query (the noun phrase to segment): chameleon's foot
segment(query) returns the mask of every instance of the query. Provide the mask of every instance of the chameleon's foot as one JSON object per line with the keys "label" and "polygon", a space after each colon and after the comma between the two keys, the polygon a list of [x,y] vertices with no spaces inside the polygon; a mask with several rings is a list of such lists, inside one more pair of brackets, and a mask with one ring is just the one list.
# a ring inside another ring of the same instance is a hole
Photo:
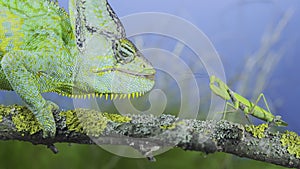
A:
{"label": "chameleon's foot", "polygon": [[43,132],[43,138],[54,137],[56,132],[56,126],[55,121],[53,116],[53,112],[57,111],[59,108],[56,104],[50,101],[46,101],[46,104],[38,111],[33,113],[37,116],[36,117],[37,121],[39,122],[42,128]]}

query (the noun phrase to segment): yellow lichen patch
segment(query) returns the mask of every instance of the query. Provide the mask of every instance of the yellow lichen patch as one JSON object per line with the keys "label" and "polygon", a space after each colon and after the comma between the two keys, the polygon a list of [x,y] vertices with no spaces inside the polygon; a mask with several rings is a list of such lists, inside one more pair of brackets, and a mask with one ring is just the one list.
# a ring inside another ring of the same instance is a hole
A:
{"label": "yellow lichen patch", "polygon": [[11,112],[11,108],[7,107],[3,105],[0,105],[0,113],[1,111],[0,118],[0,122],[2,122],[4,116],[6,116]]}
{"label": "yellow lichen patch", "polygon": [[131,117],[130,119],[129,117],[116,114],[104,113],[103,112],[103,116],[107,118],[107,119],[117,123],[124,123],[129,122],[131,121]]}
{"label": "yellow lichen patch", "polygon": [[111,121],[118,123],[123,123],[128,122],[132,119],[128,117],[115,114],[103,113],[91,110],[79,109],[63,112],[60,114],[66,117],[66,124],[69,130],[83,133],[87,134],[87,135],[96,137],[100,136],[105,129],[107,125],[108,122]]}
{"label": "yellow lichen patch", "polygon": [[83,130],[83,132],[90,136],[99,137],[102,133],[106,127],[107,125],[108,120],[103,114],[96,111],[90,111],[88,112],[84,111],[80,111],[83,109],[78,109],[76,110],[79,123],[80,123],[79,126],[82,126]]}
{"label": "yellow lichen patch", "polygon": [[16,105],[8,106],[0,105],[0,120],[1,120],[0,122],[2,122],[3,118],[4,117],[9,115],[15,112],[15,111],[19,111],[23,109],[21,108],[25,108],[24,107]]}
{"label": "yellow lichen patch", "polygon": [[8,106],[0,105],[0,113],[1,111],[0,117],[1,123],[4,117],[8,117],[10,116],[17,130],[17,131],[25,133],[26,132],[28,132],[30,134],[34,134],[42,129],[38,122],[35,118],[33,114],[30,110],[23,106],[14,105]]}
{"label": "yellow lichen patch", "polygon": [[17,130],[17,131],[22,132],[27,132],[32,135],[36,133],[42,129],[40,125],[36,119],[31,111],[26,108],[21,109],[23,110],[18,111],[18,112],[13,114],[12,119],[13,122]]}
{"label": "yellow lichen patch", "polygon": [[298,134],[294,132],[288,131],[286,131],[282,136],[280,140],[282,145],[285,146],[287,146],[287,149],[289,153],[294,155],[298,158],[300,158],[300,136],[298,136]]}
{"label": "yellow lichen patch", "polygon": [[253,135],[254,137],[259,138],[264,138],[265,136],[265,130],[268,128],[268,124],[266,123],[256,126],[254,125],[247,125],[245,126],[245,130]]}
{"label": "yellow lichen patch", "polygon": [[175,125],[177,124],[173,123],[169,125],[161,125],[160,128],[164,130],[171,130],[175,128],[177,126]]}
{"label": "yellow lichen patch", "polygon": [[69,130],[72,131],[81,132],[82,134],[83,130],[82,126],[80,126],[80,122],[75,112],[76,111],[70,110],[68,111],[59,113],[61,114],[59,115],[65,116],[66,120],[66,124]]}
{"label": "yellow lichen patch", "polygon": [[128,122],[132,119],[131,118],[124,116],[123,116],[116,114],[102,113],[92,110],[81,109],[77,109],[75,110],[71,110],[64,112],[60,114],[66,117],[66,124],[69,130],[83,133],[87,134],[87,135],[96,137],[100,136],[105,129],[107,125],[108,122],[110,121],[118,123],[124,123]]}
{"label": "yellow lichen patch", "polygon": [[171,130],[176,128],[176,126],[181,125],[185,124],[184,123],[183,121],[177,121],[179,122],[175,122],[168,125],[161,125],[160,128],[164,130]]}

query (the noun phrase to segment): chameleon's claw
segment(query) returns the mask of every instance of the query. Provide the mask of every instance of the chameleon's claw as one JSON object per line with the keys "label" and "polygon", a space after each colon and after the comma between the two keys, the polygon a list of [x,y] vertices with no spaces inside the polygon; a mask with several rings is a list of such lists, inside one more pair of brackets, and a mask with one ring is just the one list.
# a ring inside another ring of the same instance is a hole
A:
{"label": "chameleon's claw", "polygon": [[42,128],[43,132],[43,138],[54,137],[56,132],[56,126],[55,121],[53,116],[53,112],[57,111],[59,108],[56,104],[50,101],[47,101],[45,105],[38,111],[33,113],[37,116],[36,117],[37,121],[39,122]]}

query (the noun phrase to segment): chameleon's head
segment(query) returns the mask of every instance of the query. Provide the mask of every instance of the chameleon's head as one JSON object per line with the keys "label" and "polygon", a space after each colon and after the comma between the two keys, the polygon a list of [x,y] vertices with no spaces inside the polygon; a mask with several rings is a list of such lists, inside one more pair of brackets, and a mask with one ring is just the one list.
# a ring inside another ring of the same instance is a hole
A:
{"label": "chameleon's head", "polygon": [[[91,47],[88,51],[91,51],[97,54],[93,56],[89,53],[84,56],[85,57],[83,62],[87,65],[84,69],[86,73],[81,75],[77,81],[83,82],[84,86],[88,86],[87,91],[96,93],[101,94],[123,94],[140,95],[152,89],[154,85],[154,76],[156,72],[152,65],[146,59],[141,53],[135,46],[132,42],[125,38],[122,38],[111,41],[112,45],[101,44],[101,41],[97,41],[96,45],[94,49],[89,45],[86,46]],[[101,50],[99,46],[105,46]],[[102,50],[106,51],[100,53],[99,55],[99,51],[104,51]],[[95,44],[94,42],[91,44]]]}
{"label": "chameleon's head", "polygon": [[81,91],[90,93],[92,92],[106,94],[136,94],[144,93],[152,89],[154,85],[154,79],[155,71],[153,67],[143,56],[138,50],[133,43],[126,38],[125,30],[119,19],[110,6],[107,1],[101,0],[70,0],[69,3],[70,15],[70,19],[76,40],[76,45],[80,52],[78,69],[76,73],[75,80],[78,83],[74,85]]}

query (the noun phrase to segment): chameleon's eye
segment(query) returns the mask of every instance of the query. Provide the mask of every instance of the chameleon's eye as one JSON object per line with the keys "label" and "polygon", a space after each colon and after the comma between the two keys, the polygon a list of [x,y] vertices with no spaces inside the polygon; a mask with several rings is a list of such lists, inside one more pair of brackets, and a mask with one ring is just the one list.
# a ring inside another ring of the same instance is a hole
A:
{"label": "chameleon's eye", "polygon": [[130,62],[135,58],[137,50],[135,46],[129,40],[125,39],[120,39],[116,41],[115,40],[113,47],[114,52],[117,62],[125,64]]}

